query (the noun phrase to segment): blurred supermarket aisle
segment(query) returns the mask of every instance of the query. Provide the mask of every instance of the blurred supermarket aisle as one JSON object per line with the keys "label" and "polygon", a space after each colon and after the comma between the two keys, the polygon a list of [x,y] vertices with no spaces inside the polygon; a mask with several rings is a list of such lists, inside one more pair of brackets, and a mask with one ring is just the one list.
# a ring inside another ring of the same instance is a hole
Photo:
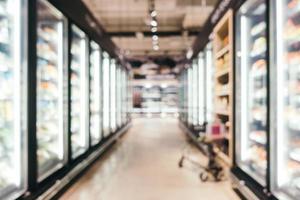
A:
{"label": "blurred supermarket aisle", "polygon": [[231,190],[229,182],[215,183],[203,183],[198,179],[197,172],[191,170],[178,168],[177,162],[180,157],[182,148],[186,141],[184,134],[181,133],[176,119],[162,119],[158,118],[148,119],[135,119],[131,130],[106,154],[75,184],[63,195],[61,199],[66,200],[94,199],[109,200],[156,200],[160,199],[169,200],[179,200],[186,199],[191,200],[195,199],[232,200],[238,199],[234,192]]}

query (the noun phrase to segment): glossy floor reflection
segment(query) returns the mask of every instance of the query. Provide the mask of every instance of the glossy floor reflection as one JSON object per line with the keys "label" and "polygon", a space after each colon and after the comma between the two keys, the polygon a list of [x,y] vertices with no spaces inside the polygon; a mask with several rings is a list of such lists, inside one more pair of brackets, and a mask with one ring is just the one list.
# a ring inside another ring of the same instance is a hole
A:
{"label": "glossy floor reflection", "polygon": [[128,133],[111,149],[75,184],[63,195],[61,199],[68,200],[89,200],[93,199],[106,200],[197,200],[201,199],[222,200],[233,200],[238,199],[234,192],[230,189],[230,183],[227,181],[219,183],[203,183],[199,180],[197,172],[188,167],[182,169],[178,168],[178,161],[181,155],[183,146],[187,144],[185,136],[178,127],[178,123],[176,119],[158,119],[134,119],[132,127]]}

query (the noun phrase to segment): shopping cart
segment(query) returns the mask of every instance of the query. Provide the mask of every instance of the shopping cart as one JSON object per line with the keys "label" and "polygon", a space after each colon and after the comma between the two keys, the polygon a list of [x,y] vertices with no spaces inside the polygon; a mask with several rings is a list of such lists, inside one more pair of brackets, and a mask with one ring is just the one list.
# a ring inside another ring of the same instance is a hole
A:
{"label": "shopping cart", "polygon": [[183,153],[179,161],[178,165],[181,169],[184,165],[184,161],[187,161],[201,170],[199,174],[199,176],[200,180],[204,182],[209,181],[215,181],[217,182],[225,180],[225,172],[224,168],[217,160],[217,152],[216,152],[214,147],[215,143],[215,138],[209,137],[208,136],[204,134],[200,134],[198,138],[197,137],[198,146],[201,147],[201,153],[208,158],[208,162],[203,163],[195,161],[189,154],[192,152],[192,148],[190,144],[185,145],[183,149]]}

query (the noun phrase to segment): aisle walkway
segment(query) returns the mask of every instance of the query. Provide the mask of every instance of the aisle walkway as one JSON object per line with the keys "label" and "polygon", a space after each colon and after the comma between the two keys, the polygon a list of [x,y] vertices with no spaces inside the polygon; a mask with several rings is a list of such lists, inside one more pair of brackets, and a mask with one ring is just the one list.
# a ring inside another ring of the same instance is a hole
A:
{"label": "aisle walkway", "polygon": [[201,183],[196,172],[187,168],[180,169],[177,164],[181,154],[182,147],[186,142],[186,138],[179,129],[177,120],[173,119],[135,119],[131,130],[99,161],[72,187],[65,193],[62,199],[67,200],[91,200],[95,199],[104,200],[197,200],[201,199],[206,200],[234,200],[238,199],[231,189],[229,182],[215,183]]}

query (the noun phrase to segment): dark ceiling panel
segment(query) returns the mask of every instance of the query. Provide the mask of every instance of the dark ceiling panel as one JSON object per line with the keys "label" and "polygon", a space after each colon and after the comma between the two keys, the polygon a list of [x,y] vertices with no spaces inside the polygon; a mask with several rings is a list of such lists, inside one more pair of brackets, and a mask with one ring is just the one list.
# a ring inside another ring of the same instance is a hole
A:
{"label": "dark ceiling panel", "polygon": [[[136,34],[136,32],[109,32],[108,34],[112,37],[134,37]],[[177,36],[181,36],[182,34],[182,32],[178,31],[166,31],[164,32],[156,32],[155,34],[161,37]],[[199,31],[188,31],[188,36],[197,36],[199,33]],[[153,33],[149,31],[147,32],[143,32],[143,35],[147,37],[149,37],[153,35]]]}
{"label": "dark ceiling panel", "polygon": [[215,4],[219,1],[217,0],[177,0],[176,3],[177,6],[199,6],[204,5],[201,3],[206,3],[206,5],[211,6],[217,5]]}
{"label": "dark ceiling panel", "polygon": [[78,0],[48,0],[60,10],[73,22],[78,26],[85,32],[94,40],[100,44],[100,46],[112,56],[117,57],[118,55],[118,51],[119,51],[117,47],[112,41],[110,37],[106,32],[104,29],[93,15],[82,1]]}

